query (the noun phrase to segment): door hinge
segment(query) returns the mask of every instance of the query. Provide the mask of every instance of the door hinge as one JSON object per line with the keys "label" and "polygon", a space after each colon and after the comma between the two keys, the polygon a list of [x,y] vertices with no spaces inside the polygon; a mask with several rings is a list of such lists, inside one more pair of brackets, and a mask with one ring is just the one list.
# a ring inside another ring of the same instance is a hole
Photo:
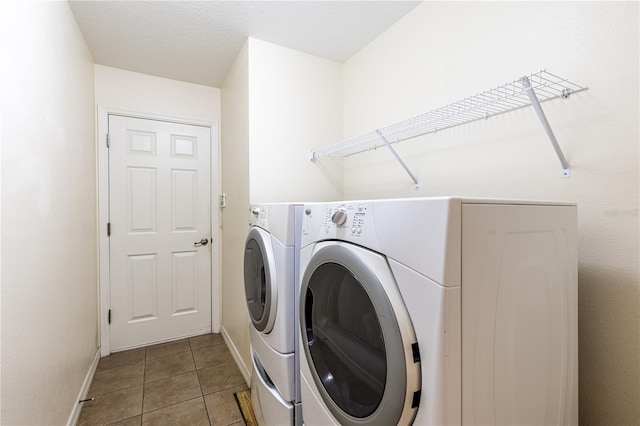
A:
{"label": "door hinge", "polygon": [[106,145],[108,149],[110,146],[110,136],[108,133],[106,136]]}
{"label": "door hinge", "polygon": [[107,224],[107,236],[110,236],[111,234],[111,226],[110,222],[108,223]]}
{"label": "door hinge", "polygon": [[111,324],[111,309],[109,309],[108,312],[108,324]]}

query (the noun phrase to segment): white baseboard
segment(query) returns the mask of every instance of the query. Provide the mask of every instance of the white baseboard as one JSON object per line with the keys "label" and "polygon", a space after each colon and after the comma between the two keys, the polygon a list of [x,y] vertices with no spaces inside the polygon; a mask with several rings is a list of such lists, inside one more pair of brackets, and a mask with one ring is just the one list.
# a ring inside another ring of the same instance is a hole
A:
{"label": "white baseboard", "polygon": [[79,418],[82,407],[82,405],[79,401],[86,398],[88,394],[92,381],[100,359],[100,348],[98,348],[95,355],[92,363],[85,377],[84,381],[77,398],[76,399],[67,423],[68,426],[75,426]]}
{"label": "white baseboard", "polygon": [[237,348],[229,336],[223,325],[221,327],[221,333],[224,340],[229,350],[246,382],[247,386],[250,386],[251,374],[251,369],[246,366]]}

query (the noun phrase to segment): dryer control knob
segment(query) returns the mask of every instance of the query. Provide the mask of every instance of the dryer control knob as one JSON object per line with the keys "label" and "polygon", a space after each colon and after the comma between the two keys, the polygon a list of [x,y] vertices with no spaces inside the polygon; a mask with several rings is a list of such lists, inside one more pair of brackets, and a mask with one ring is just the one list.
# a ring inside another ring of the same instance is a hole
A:
{"label": "dryer control knob", "polygon": [[345,209],[341,208],[340,208],[333,213],[331,217],[332,222],[339,226],[344,224],[346,222],[347,218],[347,213]]}

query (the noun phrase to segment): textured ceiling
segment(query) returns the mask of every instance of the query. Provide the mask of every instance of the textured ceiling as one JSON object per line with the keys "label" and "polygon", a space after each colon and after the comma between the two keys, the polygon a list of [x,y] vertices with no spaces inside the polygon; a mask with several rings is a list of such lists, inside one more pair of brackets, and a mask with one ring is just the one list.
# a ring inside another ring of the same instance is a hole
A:
{"label": "textured ceiling", "polygon": [[81,31],[97,63],[108,66],[184,81],[216,87],[220,86],[247,37],[252,37],[340,62],[345,61],[421,2],[415,1],[69,1],[71,8]]}

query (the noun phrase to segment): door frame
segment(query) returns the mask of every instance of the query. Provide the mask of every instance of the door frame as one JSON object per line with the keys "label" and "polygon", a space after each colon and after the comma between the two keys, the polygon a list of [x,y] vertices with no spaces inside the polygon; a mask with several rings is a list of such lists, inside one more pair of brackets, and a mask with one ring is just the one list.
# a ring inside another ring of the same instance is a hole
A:
{"label": "door frame", "polygon": [[221,190],[220,136],[218,123],[188,118],[162,115],[105,106],[97,104],[97,133],[96,137],[97,145],[97,161],[98,209],[97,213],[98,227],[98,304],[99,320],[98,341],[100,348],[100,354],[103,358],[111,353],[110,330],[108,319],[108,312],[110,308],[110,270],[109,238],[107,234],[107,224],[109,220],[109,158],[107,145],[108,119],[109,115],[115,115],[181,124],[208,127],[210,131],[211,154],[210,163],[211,167],[216,166],[217,173],[210,173],[211,185],[210,201],[212,245],[211,256],[211,316],[212,332],[219,333],[221,326],[221,252],[220,248],[221,240],[221,212],[218,203],[218,195]]}

